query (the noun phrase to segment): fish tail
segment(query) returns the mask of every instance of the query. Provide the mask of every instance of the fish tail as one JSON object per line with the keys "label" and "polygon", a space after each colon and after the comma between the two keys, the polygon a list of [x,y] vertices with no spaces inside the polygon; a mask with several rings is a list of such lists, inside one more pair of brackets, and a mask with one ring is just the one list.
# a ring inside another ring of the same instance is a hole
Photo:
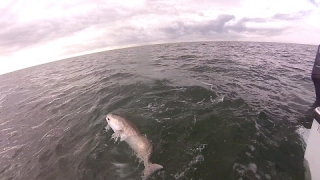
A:
{"label": "fish tail", "polygon": [[163,166],[158,164],[153,164],[151,163],[146,166],[145,167],[144,172],[142,178],[142,180],[145,180],[152,174],[156,171],[163,168]]}

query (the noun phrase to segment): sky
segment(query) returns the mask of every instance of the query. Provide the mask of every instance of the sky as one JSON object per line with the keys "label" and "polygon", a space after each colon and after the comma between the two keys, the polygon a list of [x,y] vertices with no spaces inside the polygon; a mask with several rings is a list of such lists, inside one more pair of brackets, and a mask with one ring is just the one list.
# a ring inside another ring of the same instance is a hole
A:
{"label": "sky", "polygon": [[199,41],[248,41],[311,44],[315,45],[320,44],[320,0],[194,0],[68,0],[59,1],[54,0],[0,0],[0,74],[65,58],[113,49],[150,44]]}

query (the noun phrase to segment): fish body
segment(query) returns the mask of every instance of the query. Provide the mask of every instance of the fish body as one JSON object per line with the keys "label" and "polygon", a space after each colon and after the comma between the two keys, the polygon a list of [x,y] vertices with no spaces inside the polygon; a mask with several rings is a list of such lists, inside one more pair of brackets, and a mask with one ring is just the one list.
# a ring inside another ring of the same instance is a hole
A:
{"label": "fish body", "polygon": [[142,179],[145,180],[153,173],[158,170],[163,168],[164,167],[158,164],[153,164],[150,160],[150,159],[152,152],[152,145],[148,139],[143,135],[141,134],[134,124],[120,116],[112,114],[107,114],[106,119],[108,124],[106,128],[107,132],[110,128],[115,132],[112,136],[112,137],[116,142],[120,137],[120,141],[125,141],[134,151],[139,159],[143,161],[145,167]]}

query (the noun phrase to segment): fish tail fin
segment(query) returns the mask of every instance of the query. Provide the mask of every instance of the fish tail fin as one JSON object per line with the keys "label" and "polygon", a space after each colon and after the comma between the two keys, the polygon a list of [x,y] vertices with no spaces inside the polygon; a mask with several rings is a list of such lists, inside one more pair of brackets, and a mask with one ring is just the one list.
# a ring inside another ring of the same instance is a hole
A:
{"label": "fish tail fin", "polygon": [[163,168],[163,166],[158,164],[153,164],[151,163],[146,166],[145,167],[144,172],[142,178],[142,180],[145,180],[152,174],[156,171]]}

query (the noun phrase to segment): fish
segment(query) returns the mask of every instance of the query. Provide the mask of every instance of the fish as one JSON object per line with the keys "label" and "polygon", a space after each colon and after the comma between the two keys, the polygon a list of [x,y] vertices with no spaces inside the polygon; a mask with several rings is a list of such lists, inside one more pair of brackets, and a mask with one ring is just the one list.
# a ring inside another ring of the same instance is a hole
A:
{"label": "fish", "polygon": [[116,141],[120,140],[121,141],[125,141],[133,150],[138,158],[142,161],[143,161],[145,169],[144,169],[143,173],[142,180],[146,180],[152,174],[158,170],[162,169],[164,167],[161,165],[150,162],[150,158],[153,150],[152,145],[146,136],[142,135],[135,125],[129,121],[122,117],[114,114],[108,114],[106,117],[107,124],[106,128],[106,132],[107,131],[111,129],[115,132],[112,134],[112,138]]}

